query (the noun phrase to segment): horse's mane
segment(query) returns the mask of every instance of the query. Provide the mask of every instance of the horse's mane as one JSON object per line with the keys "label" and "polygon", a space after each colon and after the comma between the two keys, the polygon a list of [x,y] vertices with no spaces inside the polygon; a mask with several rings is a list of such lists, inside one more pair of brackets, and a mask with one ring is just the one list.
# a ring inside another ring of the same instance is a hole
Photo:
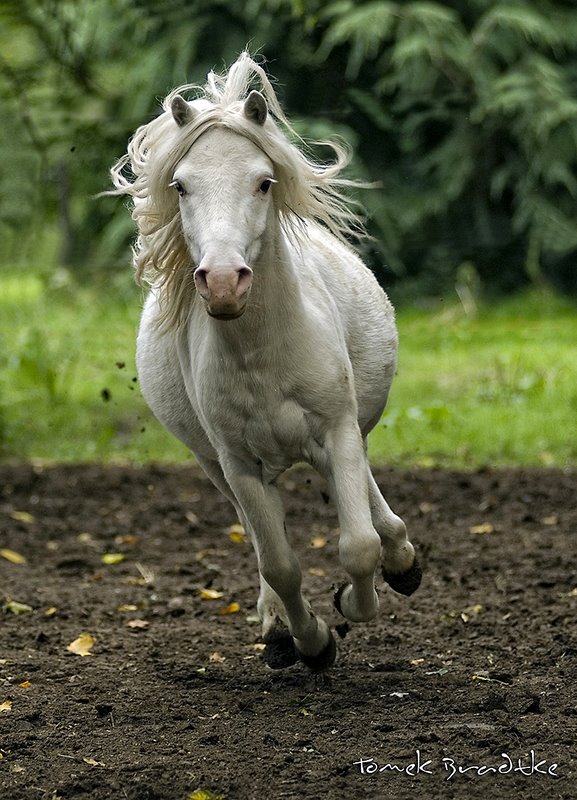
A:
{"label": "horse's mane", "polygon": [[[350,159],[348,151],[340,144],[330,143],[336,158],[331,164],[318,164],[305,154],[302,140],[298,137],[283,112],[265,70],[244,51],[226,75],[209,73],[205,88],[189,84],[174,89],[163,101],[163,113],[136,131],[125,154],[110,171],[115,188],[109,193],[132,196],[134,205],[132,216],[138,227],[138,238],[133,250],[136,277],[139,282],[163,287],[160,323],[169,327],[177,325],[184,319],[191,293],[194,289],[190,259],[182,231],[177,193],[169,185],[176,167],[197,139],[212,126],[224,127],[251,139],[275,165],[275,203],[284,230],[289,237],[302,236],[306,230],[306,221],[317,221],[341,240],[362,233],[362,225],[342,192],[344,187],[355,183],[338,177]],[[266,99],[269,112],[264,125],[254,125],[242,112],[244,101],[252,89],[258,89]],[[198,112],[192,122],[183,127],[176,126],[169,106],[176,94],[196,94],[190,105]]]}

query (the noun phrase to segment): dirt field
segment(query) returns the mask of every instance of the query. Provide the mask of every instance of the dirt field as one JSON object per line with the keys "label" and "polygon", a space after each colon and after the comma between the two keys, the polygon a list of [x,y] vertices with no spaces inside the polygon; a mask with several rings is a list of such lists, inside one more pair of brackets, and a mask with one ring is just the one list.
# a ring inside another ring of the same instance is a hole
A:
{"label": "dirt field", "polygon": [[[515,798],[576,798],[577,713],[575,612],[577,607],[576,474],[550,471],[483,472],[468,474],[428,471],[378,473],[378,480],[393,508],[405,518],[426,570],[422,588],[409,600],[382,588],[380,617],[370,624],[350,626],[328,681],[316,680],[300,665],[274,672],[264,663],[255,609],[257,579],[252,548],[230,527],[235,521],[230,508],[194,468],[43,468],[4,466],[0,468],[0,764],[0,800],[209,800],[385,798],[400,800]],[[344,577],[338,563],[336,521],[332,506],[323,500],[320,481],[311,473],[297,469],[283,479],[289,527],[303,566],[305,588],[315,607],[334,627],[343,622],[331,605],[333,593]],[[67,649],[82,635],[88,654],[84,657]]]}

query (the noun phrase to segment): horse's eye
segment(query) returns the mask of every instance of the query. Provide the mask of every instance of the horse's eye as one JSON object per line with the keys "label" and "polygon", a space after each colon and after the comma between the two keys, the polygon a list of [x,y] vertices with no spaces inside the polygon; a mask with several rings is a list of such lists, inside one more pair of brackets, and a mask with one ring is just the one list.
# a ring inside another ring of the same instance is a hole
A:
{"label": "horse's eye", "polygon": [[179,196],[183,197],[186,193],[184,188],[181,182],[177,180],[174,180],[173,182],[169,184],[170,187],[175,188]]}
{"label": "horse's eye", "polygon": [[259,189],[263,194],[267,194],[271,187],[274,181],[271,179],[266,179],[261,182]]}

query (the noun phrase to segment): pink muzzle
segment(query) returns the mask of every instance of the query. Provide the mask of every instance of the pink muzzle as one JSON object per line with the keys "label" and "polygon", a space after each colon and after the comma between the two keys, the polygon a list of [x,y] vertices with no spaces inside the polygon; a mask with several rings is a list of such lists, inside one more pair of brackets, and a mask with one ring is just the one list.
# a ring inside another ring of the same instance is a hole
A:
{"label": "pink muzzle", "polygon": [[252,282],[253,273],[251,268],[244,263],[214,266],[204,265],[202,261],[194,274],[194,278],[197,291],[206,303],[209,315],[220,320],[230,320],[241,316],[245,309]]}

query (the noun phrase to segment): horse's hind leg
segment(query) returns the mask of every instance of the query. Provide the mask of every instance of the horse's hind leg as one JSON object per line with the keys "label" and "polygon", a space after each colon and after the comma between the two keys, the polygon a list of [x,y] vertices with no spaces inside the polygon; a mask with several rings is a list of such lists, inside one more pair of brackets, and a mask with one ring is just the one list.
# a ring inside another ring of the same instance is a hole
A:
{"label": "horse's hind leg", "polygon": [[383,578],[395,591],[405,595],[411,595],[420,585],[422,574],[421,568],[415,555],[414,548],[408,538],[405,524],[402,519],[392,511],[383,496],[369,468],[368,476],[369,500],[373,524],[381,539],[382,547],[381,563]]}

